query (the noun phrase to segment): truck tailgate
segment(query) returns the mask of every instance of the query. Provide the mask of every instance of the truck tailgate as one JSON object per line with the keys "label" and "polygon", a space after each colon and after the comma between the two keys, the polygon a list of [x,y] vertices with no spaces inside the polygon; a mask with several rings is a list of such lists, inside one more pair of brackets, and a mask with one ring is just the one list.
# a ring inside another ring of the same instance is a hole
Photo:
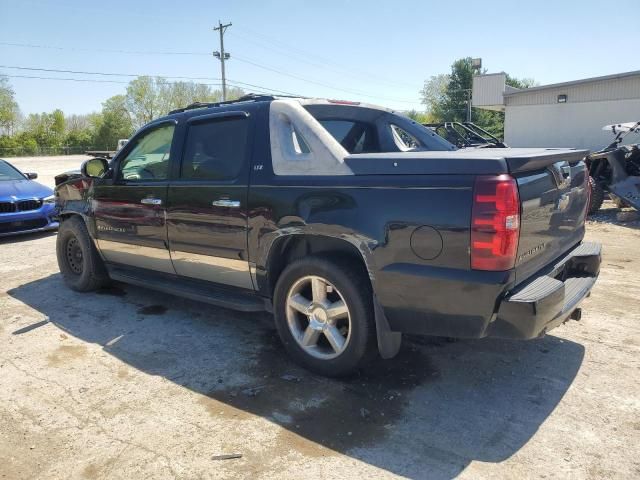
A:
{"label": "truck tailgate", "polygon": [[586,166],[582,160],[588,151],[565,149],[506,149],[511,152],[504,156],[510,172],[517,182],[521,204],[521,217],[520,234],[515,266],[516,272],[516,283],[520,283],[557,258],[581,241],[584,235],[586,208],[589,195]]}

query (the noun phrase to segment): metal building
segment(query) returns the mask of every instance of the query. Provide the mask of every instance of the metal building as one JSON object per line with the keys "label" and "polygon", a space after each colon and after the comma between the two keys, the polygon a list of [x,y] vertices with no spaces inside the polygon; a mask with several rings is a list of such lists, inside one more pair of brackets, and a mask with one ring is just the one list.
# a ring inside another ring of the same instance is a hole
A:
{"label": "metal building", "polygon": [[506,85],[506,73],[478,75],[473,78],[472,103],[474,107],[505,112],[505,124],[504,139],[507,144],[514,147],[569,147],[597,149],[611,142],[612,134],[602,131],[603,126],[609,124],[640,121],[640,71],[630,72],[523,89],[512,88]]}

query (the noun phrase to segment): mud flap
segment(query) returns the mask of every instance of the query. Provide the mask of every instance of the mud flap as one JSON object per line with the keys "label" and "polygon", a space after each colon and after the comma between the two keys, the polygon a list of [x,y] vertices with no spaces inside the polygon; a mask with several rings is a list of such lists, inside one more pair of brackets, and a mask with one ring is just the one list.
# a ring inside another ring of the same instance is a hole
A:
{"label": "mud flap", "polygon": [[624,201],[638,210],[640,210],[640,177],[636,176],[632,176],[613,184],[608,188],[612,193],[624,200]]}
{"label": "mud flap", "polygon": [[387,320],[383,310],[378,301],[376,296],[374,294],[373,298],[378,347],[380,355],[384,359],[389,359],[395,357],[398,353],[400,349],[402,337],[401,332],[391,331]]}

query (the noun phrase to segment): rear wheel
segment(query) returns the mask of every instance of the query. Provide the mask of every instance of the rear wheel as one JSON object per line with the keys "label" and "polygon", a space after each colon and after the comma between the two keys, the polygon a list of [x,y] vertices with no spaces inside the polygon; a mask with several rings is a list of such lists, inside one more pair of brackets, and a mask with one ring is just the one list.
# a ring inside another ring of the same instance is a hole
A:
{"label": "rear wheel", "polygon": [[590,176],[589,178],[590,194],[590,200],[588,212],[589,214],[593,214],[597,212],[601,207],[604,200],[604,190],[601,183],[594,178]]}
{"label": "rear wheel", "polygon": [[74,216],[61,222],[58,232],[56,247],[59,268],[65,282],[71,289],[83,292],[95,290],[107,284],[109,280],[105,267],[90,237],[84,222],[80,217]]}
{"label": "rear wheel", "polygon": [[295,261],[284,270],[277,282],[274,298],[274,309],[276,325],[280,337],[288,353],[299,363],[313,371],[328,376],[341,376],[351,373],[363,365],[376,354],[376,348],[371,287],[369,281],[358,269],[312,257]]}

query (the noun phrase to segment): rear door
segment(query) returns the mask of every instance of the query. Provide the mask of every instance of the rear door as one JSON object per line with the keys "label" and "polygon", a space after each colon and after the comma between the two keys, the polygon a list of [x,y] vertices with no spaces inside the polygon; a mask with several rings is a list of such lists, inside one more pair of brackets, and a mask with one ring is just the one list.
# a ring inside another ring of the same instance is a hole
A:
{"label": "rear door", "polygon": [[95,183],[92,202],[96,227],[96,235],[98,248],[107,262],[169,273],[174,273],[168,249],[166,221],[167,192],[171,158],[175,156],[176,151],[173,140],[176,122],[170,121],[152,125],[140,132],[131,140],[114,165],[113,181]]}
{"label": "rear door", "polygon": [[252,123],[249,113],[242,111],[230,111],[193,117],[187,123],[179,178],[170,184],[168,194],[168,235],[172,261],[177,274],[183,276],[229,286],[253,290],[247,254],[247,207],[250,143]]}

